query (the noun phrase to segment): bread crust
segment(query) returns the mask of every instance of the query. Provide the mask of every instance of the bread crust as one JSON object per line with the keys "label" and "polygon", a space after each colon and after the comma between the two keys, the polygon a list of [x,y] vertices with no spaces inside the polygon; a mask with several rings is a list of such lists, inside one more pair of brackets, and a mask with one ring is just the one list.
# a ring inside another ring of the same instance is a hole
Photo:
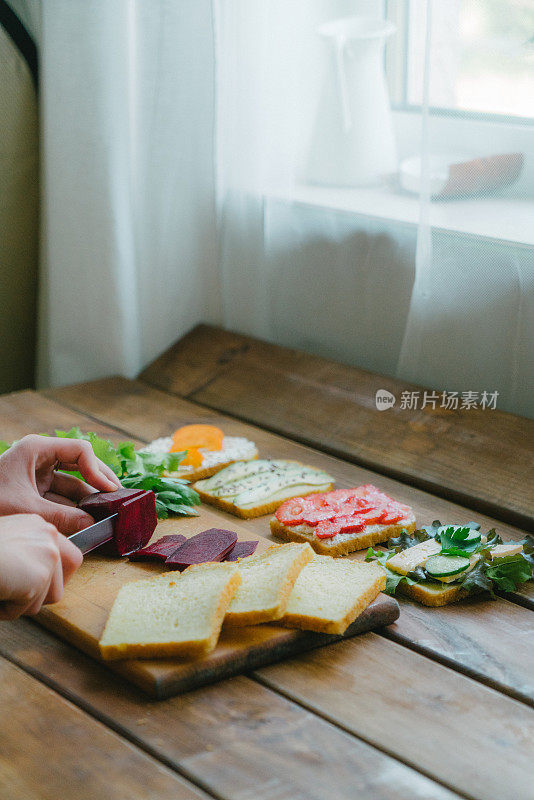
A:
{"label": "bread crust", "polygon": [[334,622],[325,620],[318,617],[313,617],[305,615],[287,614],[282,620],[280,624],[286,627],[292,628],[296,628],[329,634],[339,635],[343,634],[348,627],[378,595],[386,587],[386,574],[384,570],[380,571],[384,574],[378,574],[375,581],[358,599],[341,620]]}
{"label": "bread crust", "polygon": [[[273,513],[285,500],[292,499],[289,497],[282,500],[278,500],[248,509],[243,508],[238,506],[233,503],[204,492],[195,484],[193,488],[199,495],[202,501],[212,505],[236,516],[245,519],[249,519]],[[294,496],[304,496],[317,493],[315,488],[304,494],[301,492]],[[329,491],[333,488],[334,484],[330,483],[327,488],[321,491]],[[298,540],[294,539],[290,541],[309,541],[306,539]]]}
{"label": "bread crust", "polygon": [[174,472],[168,472],[164,474],[169,477],[178,478],[182,480],[186,480],[190,483],[206,479],[214,475],[223,469],[239,461],[252,461],[258,459],[258,452],[254,456],[248,459],[233,459],[226,462],[215,465],[205,468],[198,468],[190,472],[182,472],[178,470]]}
{"label": "bread crust", "polygon": [[458,601],[468,596],[469,592],[458,586],[433,587],[429,587],[421,584],[408,585],[405,581],[398,585],[401,593],[411,598],[428,607],[441,607]]}
{"label": "bread crust", "polygon": [[322,555],[341,556],[385,542],[390,538],[399,535],[403,529],[411,533],[417,528],[414,515],[403,524],[397,524],[385,526],[372,526],[379,529],[366,534],[365,530],[359,533],[351,534],[343,534],[344,540],[334,545],[329,545],[322,543],[330,540],[319,540],[314,533],[308,533],[294,530],[291,526],[284,526],[274,515],[271,519],[270,526],[272,534],[286,541],[308,542],[316,552]]}
{"label": "bread crust", "polygon": [[[279,593],[277,605],[270,609],[266,609],[259,611],[240,612],[238,613],[227,612],[223,624],[234,627],[258,624],[278,620],[283,617],[288,604],[291,593],[299,574],[306,564],[314,558],[313,553],[311,549],[307,548],[300,553],[294,560]],[[284,545],[273,545],[264,553],[267,554],[274,549]]]}

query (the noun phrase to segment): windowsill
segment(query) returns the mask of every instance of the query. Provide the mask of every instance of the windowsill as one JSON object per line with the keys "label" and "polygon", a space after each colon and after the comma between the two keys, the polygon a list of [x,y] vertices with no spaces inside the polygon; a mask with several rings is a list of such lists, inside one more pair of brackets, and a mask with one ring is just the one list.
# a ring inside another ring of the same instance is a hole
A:
{"label": "windowsill", "polygon": [[[430,202],[430,221],[432,228],[492,239],[534,246],[534,200],[495,196],[494,197]],[[298,184],[289,192],[266,191],[265,195],[270,198],[377,218],[415,225],[419,223],[420,203],[418,196],[400,193],[384,186],[357,188],[326,187],[303,184]]]}

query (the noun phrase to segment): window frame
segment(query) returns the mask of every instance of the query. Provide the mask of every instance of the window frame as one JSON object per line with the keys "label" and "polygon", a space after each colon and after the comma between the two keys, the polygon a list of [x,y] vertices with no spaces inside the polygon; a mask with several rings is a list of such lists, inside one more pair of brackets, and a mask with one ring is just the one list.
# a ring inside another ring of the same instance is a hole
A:
{"label": "window frame", "polygon": [[[408,112],[421,115],[422,106],[408,102],[408,56],[410,0],[383,0],[383,15],[397,26],[397,34],[385,48],[385,72],[390,95],[390,100],[392,111]],[[528,117],[445,107],[441,106],[429,106],[428,111],[434,117],[454,118],[492,123],[498,123],[503,126],[509,125],[512,129],[519,125],[530,127],[534,126],[534,117]]]}

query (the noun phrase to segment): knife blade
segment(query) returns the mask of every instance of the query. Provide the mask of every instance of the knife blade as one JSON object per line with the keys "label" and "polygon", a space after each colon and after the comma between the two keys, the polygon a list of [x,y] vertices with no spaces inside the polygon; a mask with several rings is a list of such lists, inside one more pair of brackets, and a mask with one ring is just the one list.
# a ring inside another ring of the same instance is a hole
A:
{"label": "knife blade", "polygon": [[114,531],[114,523],[119,514],[114,514],[68,537],[70,541],[78,547],[83,554],[87,554],[101,545],[113,539]]}

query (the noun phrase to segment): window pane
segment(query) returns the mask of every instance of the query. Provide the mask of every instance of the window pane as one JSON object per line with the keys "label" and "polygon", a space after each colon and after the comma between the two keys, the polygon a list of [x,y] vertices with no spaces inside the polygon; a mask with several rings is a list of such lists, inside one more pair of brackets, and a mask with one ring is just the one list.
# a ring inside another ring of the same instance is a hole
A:
{"label": "window pane", "polygon": [[[434,0],[432,7],[430,78],[430,106],[474,112],[516,116],[534,119],[534,0]],[[407,59],[407,99],[409,104],[422,105],[425,49],[426,4],[423,0],[409,0]]]}

